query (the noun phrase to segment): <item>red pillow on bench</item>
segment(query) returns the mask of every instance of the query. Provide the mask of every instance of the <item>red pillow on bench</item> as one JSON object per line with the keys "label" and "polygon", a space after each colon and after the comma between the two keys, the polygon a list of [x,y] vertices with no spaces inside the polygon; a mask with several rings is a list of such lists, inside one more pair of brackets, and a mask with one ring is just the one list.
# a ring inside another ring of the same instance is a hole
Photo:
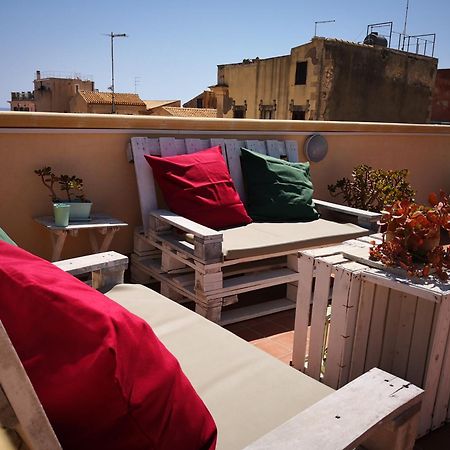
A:
{"label": "red pillow on bench", "polygon": [[209,412],[182,371],[177,360],[164,346],[155,335],[148,324],[119,305],[50,263],[9,244],[0,242],[0,317],[64,449],[84,450],[183,449],[211,449],[215,448],[216,428]]}
{"label": "red pillow on bench", "polygon": [[232,180],[222,154],[220,145],[212,148],[189,154],[166,157],[145,156],[152,169],[156,180],[171,211],[205,226],[215,229],[220,229],[247,224],[251,222]]}

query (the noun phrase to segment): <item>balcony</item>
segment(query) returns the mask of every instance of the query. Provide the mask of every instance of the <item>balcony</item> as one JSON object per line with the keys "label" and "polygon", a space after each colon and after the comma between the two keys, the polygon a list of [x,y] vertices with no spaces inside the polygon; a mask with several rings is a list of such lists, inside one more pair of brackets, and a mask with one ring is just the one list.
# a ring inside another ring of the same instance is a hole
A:
{"label": "balcony", "polygon": [[[429,192],[441,190],[450,191],[450,126],[364,123],[239,120],[227,119],[184,119],[165,117],[36,113],[0,113],[2,179],[0,225],[23,248],[46,259],[52,258],[48,234],[33,221],[33,217],[51,215],[51,204],[45,190],[33,171],[46,165],[53,167],[57,172],[77,175],[83,178],[87,195],[94,203],[94,210],[119,218],[130,225],[115,235],[112,245],[112,250],[129,255],[133,249],[133,230],[141,224],[138,196],[134,171],[126,156],[126,149],[132,136],[168,136],[204,138],[209,137],[264,139],[289,139],[297,141],[301,160],[305,159],[301,150],[307,137],[318,132],[328,140],[329,152],[324,160],[311,166],[312,179],[315,187],[315,197],[324,200],[332,200],[326,187],[344,176],[348,176],[356,165],[363,163],[376,167],[390,169],[408,168],[410,172],[409,180],[417,191],[417,201],[425,202]],[[285,313],[280,320],[275,318],[228,327],[234,331],[284,361],[289,362],[289,349],[292,345],[293,316]],[[90,253],[90,243],[84,235],[74,240],[69,238],[62,256],[68,258]],[[274,334],[280,334],[282,341],[275,343]],[[266,337],[273,343],[262,342]]]}

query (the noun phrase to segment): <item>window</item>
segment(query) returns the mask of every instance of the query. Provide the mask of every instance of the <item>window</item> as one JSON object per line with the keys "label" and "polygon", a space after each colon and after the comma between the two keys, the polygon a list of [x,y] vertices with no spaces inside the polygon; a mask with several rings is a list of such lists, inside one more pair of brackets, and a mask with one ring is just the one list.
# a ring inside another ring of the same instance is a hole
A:
{"label": "window", "polygon": [[295,81],[295,85],[304,85],[306,84],[307,74],[307,62],[305,61],[303,62],[297,62],[296,67]]}
{"label": "window", "polygon": [[260,100],[259,108],[260,114],[260,119],[275,119],[276,103],[276,99],[275,101],[274,99],[272,104],[263,104],[263,100]]}
{"label": "window", "polygon": [[305,111],[298,110],[294,110],[292,113],[292,120],[305,120]]}
{"label": "window", "polygon": [[239,119],[245,118],[245,111],[242,109],[235,109],[233,113],[233,118],[241,118]]}
{"label": "window", "polygon": [[260,118],[263,119],[272,119],[272,109],[268,108],[263,108],[261,111]]}
{"label": "window", "polygon": [[197,98],[196,101],[197,108],[203,108],[203,99],[201,98]]}

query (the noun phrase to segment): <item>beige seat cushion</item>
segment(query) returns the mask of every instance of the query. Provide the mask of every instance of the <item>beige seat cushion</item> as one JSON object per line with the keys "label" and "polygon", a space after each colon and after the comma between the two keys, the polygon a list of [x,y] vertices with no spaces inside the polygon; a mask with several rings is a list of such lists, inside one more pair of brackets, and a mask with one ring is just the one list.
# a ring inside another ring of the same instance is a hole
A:
{"label": "beige seat cushion", "polygon": [[147,288],[140,285],[117,285],[107,295],[135,314],[147,321],[161,340],[178,359],[185,373],[209,409],[216,422],[218,429],[218,449],[240,449],[333,391],[330,388],[308,377],[274,358],[226,330],[178,304]]}
{"label": "beige seat cushion", "polygon": [[223,231],[223,253],[226,260],[236,259],[288,251],[322,245],[328,245],[370,234],[369,230],[350,223],[345,224],[321,219],[312,222],[296,223],[252,223],[248,225]]}

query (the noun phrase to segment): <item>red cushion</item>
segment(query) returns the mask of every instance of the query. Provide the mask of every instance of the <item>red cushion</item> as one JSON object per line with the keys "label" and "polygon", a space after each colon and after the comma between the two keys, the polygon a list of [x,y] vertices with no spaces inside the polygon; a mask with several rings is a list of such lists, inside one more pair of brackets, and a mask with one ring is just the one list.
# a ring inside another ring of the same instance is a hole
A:
{"label": "red cushion", "polygon": [[153,170],[156,181],[160,187],[168,207],[174,212],[205,226],[215,229],[220,229],[247,224],[251,221],[235,188],[227,167],[222,155],[220,145],[194,153],[161,158],[148,155],[145,156]]}
{"label": "red cushion", "polygon": [[177,360],[163,345],[145,322],[105,296],[89,287],[50,263],[9,244],[0,242],[0,319],[3,323],[64,449],[84,450],[181,449],[215,449],[216,427],[207,409],[182,371]]}

